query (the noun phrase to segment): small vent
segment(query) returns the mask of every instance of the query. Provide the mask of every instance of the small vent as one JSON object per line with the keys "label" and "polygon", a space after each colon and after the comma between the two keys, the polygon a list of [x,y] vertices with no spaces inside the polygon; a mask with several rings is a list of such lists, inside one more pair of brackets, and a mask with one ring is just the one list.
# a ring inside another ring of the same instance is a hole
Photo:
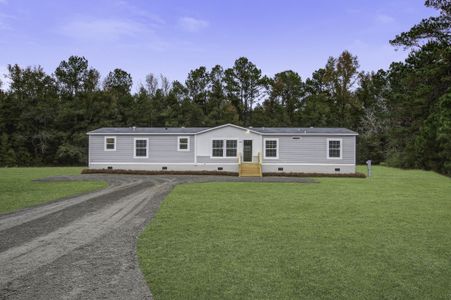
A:
{"label": "small vent", "polygon": [[279,171],[283,171],[283,167],[279,167],[278,170]]}
{"label": "small vent", "polygon": [[292,137],[292,139],[296,140],[300,140],[300,137]]}
{"label": "small vent", "polygon": [[217,169],[218,171],[222,171],[223,169],[223,167],[218,167]]}
{"label": "small vent", "polygon": [[167,170],[167,166],[163,166],[162,169],[163,170]]}
{"label": "small vent", "polygon": [[108,166],[107,168],[108,170],[112,170],[114,168],[112,166]]}
{"label": "small vent", "polygon": [[336,173],[337,172],[340,172],[340,168],[335,168]]}

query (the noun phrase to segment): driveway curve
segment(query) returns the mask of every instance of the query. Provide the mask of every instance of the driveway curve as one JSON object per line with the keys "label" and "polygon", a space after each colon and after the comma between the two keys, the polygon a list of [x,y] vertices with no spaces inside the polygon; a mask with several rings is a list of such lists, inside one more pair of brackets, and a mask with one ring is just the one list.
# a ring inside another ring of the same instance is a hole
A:
{"label": "driveway curve", "polygon": [[297,178],[249,178],[202,176],[142,176],[120,175],[82,175],[74,176],[51,177],[43,180],[103,180],[109,183],[109,188],[87,194],[66,198],[39,206],[0,216],[0,299],[153,299],[139,268],[136,255],[136,243],[137,237],[144,227],[158,210],[161,202],[176,184],[192,182],[231,181],[296,182],[315,182],[311,179]]}

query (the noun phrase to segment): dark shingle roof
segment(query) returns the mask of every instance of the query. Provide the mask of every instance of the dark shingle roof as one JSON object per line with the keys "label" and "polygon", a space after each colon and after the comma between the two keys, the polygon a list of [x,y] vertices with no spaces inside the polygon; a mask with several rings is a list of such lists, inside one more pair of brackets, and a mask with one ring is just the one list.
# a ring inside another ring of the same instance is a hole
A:
{"label": "dark shingle roof", "polygon": [[[120,128],[101,128],[88,132],[88,134],[97,134],[102,135],[113,134],[196,134],[216,127],[170,127],[166,128],[162,127],[122,127]],[[320,128],[310,127],[306,128],[288,127],[257,127],[259,128],[249,127],[248,130],[265,135],[286,135],[319,134],[328,135],[326,134],[337,135],[357,135],[357,133],[351,130],[344,128]],[[231,125],[239,128],[239,126]]]}
{"label": "dark shingle roof", "polygon": [[131,134],[129,133],[138,134],[162,134],[166,133],[171,134],[193,134],[210,128],[200,127],[186,127],[188,128],[180,127],[181,128],[174,127],[170,127],[166,128],[162,127],[135,127],[137,128],[129,127],[123,127],[121,128],[101,128],[88,132],[88,134]]}
{"label": "dark shingle roof", "polygon": [[263,127],[259,128],[249,128],[260,133],[267,134],[358,134],[353,131],[346,128],[320,128],[310,127],[306,128],[290,127]]}

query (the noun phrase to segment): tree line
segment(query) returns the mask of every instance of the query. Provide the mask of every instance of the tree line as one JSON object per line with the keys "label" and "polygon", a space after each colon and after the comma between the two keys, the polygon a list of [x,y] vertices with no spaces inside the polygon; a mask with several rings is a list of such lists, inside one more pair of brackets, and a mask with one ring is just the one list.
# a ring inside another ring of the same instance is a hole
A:
{"label": "tree line", "polygon": [[8,66],[9,88],[0,90],[0,166],[79,165],[87,163],[87,131],[102,127],[141,126],[151,127],[194,126],[212,126],[229,123],[245,126],[288,127],[346,127],[358,132],[357,158],[360,164],[371,158],[375,162],[399,167],[428,169],[451,175],[451,51],[450,43],[451,3],[444,0],[428,0],[424,5],[437,9],[440,15],[424,19],[406,32],[399,34],[390,43],[410,50],[408,57],[404,62],[392,63],[388,69],[369,72],[361,71],[357,57],[346,51],[335,57],[330,57],[325,64],[305,80],[293,70],[282,71],[271,77],[264,76],[259,68],[247,58],[241,57],[229,68],[217,65],[210,69],[203,66],[189,72],[184,82],[170,81],[163,75],[149,74],[136,92],[132,92],[133,81],[130,74],[120,69],[112,70],[103,81],[98,71],[90,66],[86,57],[72,56],[61,62],[52,74],[47,74],[41,66],[34,67]]}

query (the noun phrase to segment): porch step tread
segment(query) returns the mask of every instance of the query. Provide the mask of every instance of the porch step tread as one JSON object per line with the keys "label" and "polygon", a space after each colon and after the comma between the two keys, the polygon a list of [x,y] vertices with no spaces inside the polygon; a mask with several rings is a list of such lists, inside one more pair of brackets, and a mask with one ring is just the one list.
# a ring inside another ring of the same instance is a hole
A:
{"label": "porch step tread", "polygon": [[241,164],[240,165],[240,177],[260,177],[262,176],[260,164],[256,163],[243,163]]}
{"label": "porch step tread", "polygon": [[259,168],[259,166],[253,166],[247,167],[248,166],[244,167],[241,167],[242,170],[258,170]]}

